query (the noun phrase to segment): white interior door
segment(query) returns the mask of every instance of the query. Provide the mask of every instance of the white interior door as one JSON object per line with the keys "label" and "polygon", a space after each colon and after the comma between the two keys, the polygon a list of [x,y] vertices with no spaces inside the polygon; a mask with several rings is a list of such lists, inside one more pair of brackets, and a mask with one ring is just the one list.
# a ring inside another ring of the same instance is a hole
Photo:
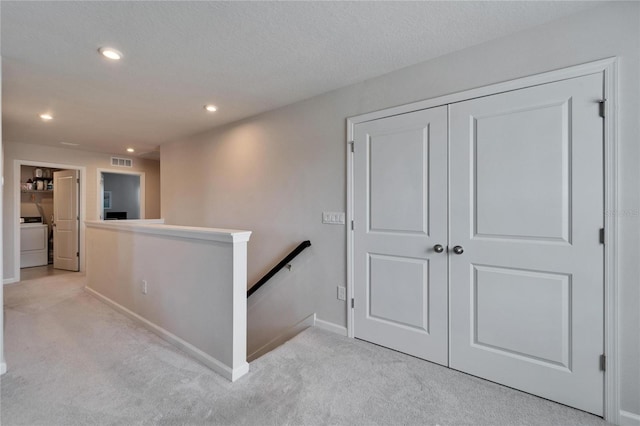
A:
{"label": "white interior door", "polygon": [[79,212],[78,208],[79,194],[79,172],[76,170],[65,170],[63,171],[54,172],[54,214],[53,227],[54,243],[53,247],[54,259],[54,268],[75,271],[79,271]]}
{"label": "white interior door", "polygon": [[[353,184],[354,250],[354,336],[599,415],[603,415],[604,375],[599,366],[604,346],[604,250],[599,233],[604,224],[603,123],[598,111],[603,92],[602,73],[479,98],[440,107],[356,124],[354,130]],[[447,247],[443,253],[436,253],[433,248],[437,243]]]}
{"label": "white interior door", "polygon": [[450,300],[451,306],[450,367],[601,415],[603,411],[603,374],[598,365],[603,350],[603,274],[604,251],[598,234],[603,225],[603,123],[597,110],[603,95],[602,74],[582,77],[453,104],[450,108],[450,204],[451,246],[462,247],[462,254],[450,254]]}
{"label": "white interior door", "polygon": [[437,253],[433,246],[438,245],[446,246],[447,230],[447,194],[446,190],[447,170],[447,107],[439,107],[355,125],[354,158],[354,234],[355,313],[354,330],[355,337],[388,347],[441,364],[447,364],[447,258],[445,252]]}

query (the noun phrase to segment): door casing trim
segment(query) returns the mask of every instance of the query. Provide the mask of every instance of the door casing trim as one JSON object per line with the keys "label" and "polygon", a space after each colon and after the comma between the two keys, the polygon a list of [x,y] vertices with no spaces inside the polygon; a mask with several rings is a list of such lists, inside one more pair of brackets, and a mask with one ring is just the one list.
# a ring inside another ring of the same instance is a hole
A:
{"label": "door casing trim", "polygon": [[[542,73],[416,102],[354,116],[347,119],[346,151],[347,165],[347,202],[346,223],[350,224],[353,219],[354,186],[353,159],[350,142],[354,140],[355,125],[360,123],[482,97],[602,72],[604,79],[605,112],[604,123],[604,187],[605,191],[604,212],[605,237],[604,256],[604,348],[607,359],[606,370],[604,374],[604,419],[618,425],[620,418],[619,360],[618,356],[619,308],[620,304],[617,279],[619,272],[618,254],[620,250],[618,234],[618,182],[620,178],[617,172],[619,162],[617,145],[618,125],[617,113],[618,109],[617,100],[618,85],[617,76],[617,56]],[[348,225],[347,230],[347,301],[351,300],[354,296],[353,256],[354,252],[353,230]],[[353,310],[349,301],[347,307],[347,328],[349,337],[354,338],[354,323]]]}

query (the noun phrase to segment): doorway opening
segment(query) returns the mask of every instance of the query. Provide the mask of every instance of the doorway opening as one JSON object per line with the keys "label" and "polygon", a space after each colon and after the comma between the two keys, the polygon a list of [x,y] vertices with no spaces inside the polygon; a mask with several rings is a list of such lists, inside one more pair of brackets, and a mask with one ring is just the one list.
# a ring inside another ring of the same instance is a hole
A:
{"label": "doorway opening", "polygon": [[19,282],[23,271],[29,276],[29,267],[40,271],[51,270],[55,267],[57,271],[81,271],[84,254],[84,230],[86,189],[84,183],[86,176],[86,169],[81,166],[25,160],[14,160],[14,180],[16,184],[14,202],[14,282]]}
{"label": "doorway opening", "polygon": [[[79,223],[79,207],[77,186],[79,182],[74,178],[77,174],[77,170],[69,170],[26,165],[22,165],[20,169],[20,239],[21,243],[20,256],[20,269],[39,267],[49,265],[56,269],[79,271]],[[72,180],[73,189],[63,179],[67,177]],[[73,224],[70,228],[64,229],[64,220]],[[57,188],[55,184],[61,184],[63,188]],[[70,217],[67,218],[59,217],[62,214]],[[63,254],[61,250],[69,252]],[[60,221],[60,227],[56,221]]]}
{"label": "doorway opening", "polygon": [[142,172],[128,172],[102,169],[98,169],[98,210],[100,213],[99,218],[102,220],[136,220],[145,218],[145,196],[144,192],[145,184],[145,174]]}

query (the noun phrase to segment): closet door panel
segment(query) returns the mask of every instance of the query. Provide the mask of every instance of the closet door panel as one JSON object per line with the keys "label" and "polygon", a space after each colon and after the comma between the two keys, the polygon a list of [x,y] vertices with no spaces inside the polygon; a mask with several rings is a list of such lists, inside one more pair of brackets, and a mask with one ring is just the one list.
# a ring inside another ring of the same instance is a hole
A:
{"label": "closet door panel", "polygon": [[445,251],[438,253],[433,247],[438,244],[446,248],[447,230],[447,110],[445,106],[358,124],[355,128],[354,157],[354,215],[355,337],[442,364],[448,364],[447,336],[448,332],[447,305],[447,261]]}
{"label": "closet door panel", "polygon": [[450,106],[450,245],[459,247],[458,254],[450,254],[450,301],[451,305],[450,360],[453,368],[598,414],[603,412],[603,374],[599,369],[599,358],[603,351],[603,271],[604,252],[599,240],[599,231],[603,224],[603,124],[598,112],[598,103],[602,98],[602,74],[597,74],[457,103]]}

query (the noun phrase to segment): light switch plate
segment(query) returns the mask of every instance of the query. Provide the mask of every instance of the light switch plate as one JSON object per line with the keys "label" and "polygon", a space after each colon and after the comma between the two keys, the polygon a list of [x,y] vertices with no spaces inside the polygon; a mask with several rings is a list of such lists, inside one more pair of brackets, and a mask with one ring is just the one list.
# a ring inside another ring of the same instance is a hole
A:
{"label": "light switch plate", "polygon": [[345,223],[345,213],[343,212],[323,212],[322,217],[322,223],[325,224],[333,224],[344,225]]}
{"label": "light switch plate", "polygon": [[337,299],[340,300],[346,300],[346,287],[340,286],[338,286],[337,289]]}

